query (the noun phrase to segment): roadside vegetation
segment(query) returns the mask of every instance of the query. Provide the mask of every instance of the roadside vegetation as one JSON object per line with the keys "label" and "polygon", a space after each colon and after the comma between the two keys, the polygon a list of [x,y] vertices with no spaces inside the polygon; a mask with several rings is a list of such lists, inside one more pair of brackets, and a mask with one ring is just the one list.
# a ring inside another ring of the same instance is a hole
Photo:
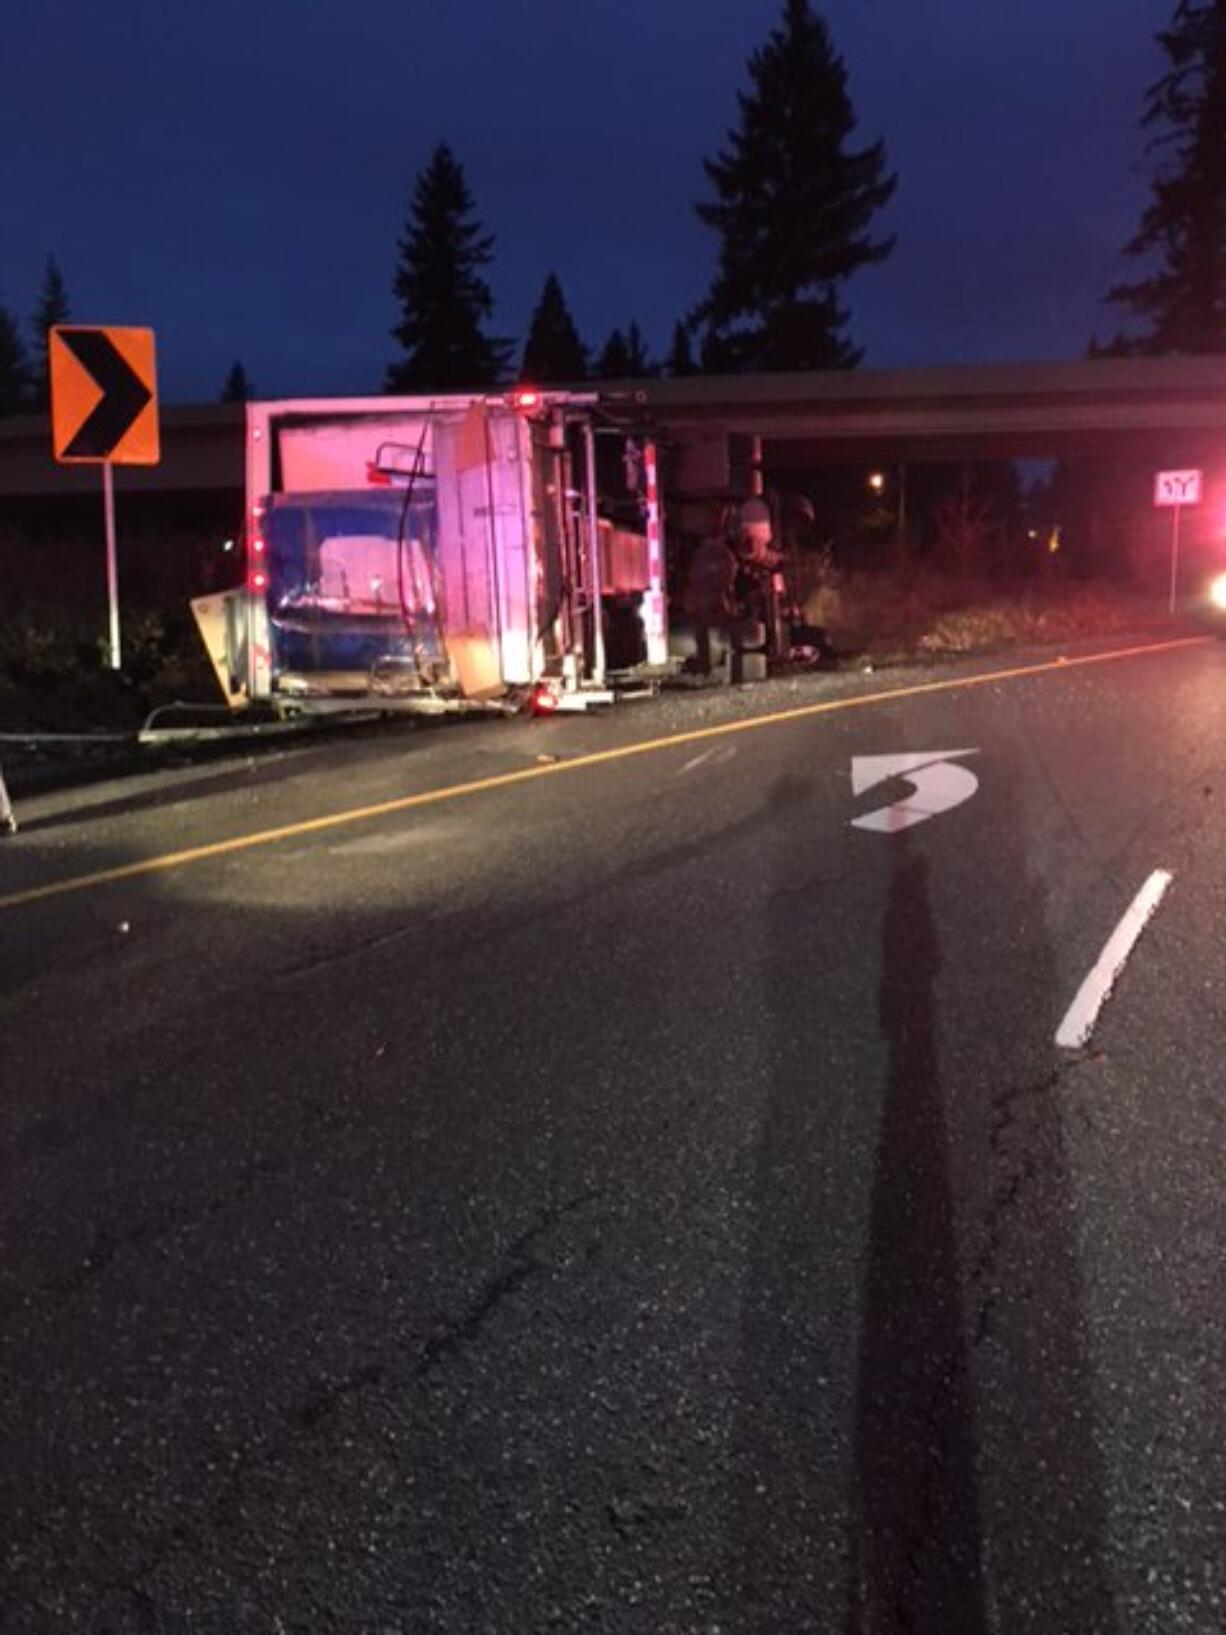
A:
{"label": "roadside vegetation", "polygon": [[824,629],[834,649],[845,662],[899,663],[925,658],[950,658],[1023,646],[1180,629],[1150,593],[1097,583],[1025,582],[1011,585],[919,568],[903,575],[848,574],[810,592],[805,603],[806,620]]}
{"label": "roadside vegetation", "polygon": [[[1059,581],[1011,584],[919,567],[891,573],[849,572],[830,577],[809,591],[803,607],[807,621],[824,629],[840,666],[938,660],[1025,646],[1178,629],[1151,594],[1102,584]],[[222,700],[191,618],[147,613],[124,624],[124,669],[119,675],[106,668],[104,644],[95,631],[40,620],[0,622],[0,733],[79,733],[136,730],[153,709],[177,701],[216,705]]]}
{"label": "roadside vegetation", "polygon": [[216,684],[191,618],[147,614],[127,620],[124,629],[124,670],[116,674],[105,665],[105,644],[94,629],[41,619],[0,622],[0,733],[124,731],[137,728],[155,707],[181,699],[219,703]]}

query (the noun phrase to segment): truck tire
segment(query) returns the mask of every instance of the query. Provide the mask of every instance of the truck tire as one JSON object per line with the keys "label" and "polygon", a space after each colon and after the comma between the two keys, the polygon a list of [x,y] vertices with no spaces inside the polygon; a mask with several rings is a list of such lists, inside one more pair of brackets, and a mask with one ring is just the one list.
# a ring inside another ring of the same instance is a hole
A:
{"label": "truck tire", "polygon": [[[692,629],[684,626],[669,632],[669,653],[671,658],[682,660],[688,665],[696,661],[698,654],[698,644],[696,634]],[[727,635],[719,627],[712,627],[710,633],[711,662],[714,668],[718,668],[726,662],[729,644]]]}
{"label": "truck tire", "polygon": [[732,678],[735,683],[748,683],[766,681],[768,672],[766,654],[761,652],[742,652],[734,653],[732,664]]}
{"label": "truck tire", "polygon": [[753,619],[742,619],[731,625],[729,631],[734,650],[741,652],[752,652],[759,651],[765,647],[767,636],[766,626],[762,621]]}

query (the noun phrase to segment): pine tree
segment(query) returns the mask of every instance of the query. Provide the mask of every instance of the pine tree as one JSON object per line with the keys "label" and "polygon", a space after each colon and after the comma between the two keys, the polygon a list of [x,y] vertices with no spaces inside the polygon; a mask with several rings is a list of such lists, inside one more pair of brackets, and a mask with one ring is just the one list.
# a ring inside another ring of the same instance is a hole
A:
{"label": "pine tree", "polygon": [[241,361],[235,360],[226,377],[219,400],[224,403],[237,403],[249,401],[254,394],[252,386]]}
{"label": "pine tree", "polygon": [[670,349],[664,364],[665,373],[671,377],[682,377],[692,375],[698,371],[693,355],[689,328],[679,320],[675,325]]}
{"label": "pine tree", "polygon": [[619,326],[613,329],[598,358],[595,371],[598,378],[611,380],[643,378],[656,372],[648,353],[645,341],[637,322],[632,321],[624,332]]}
{"label": "pine tree", "polygon": [[810,0],[785,0],[782,20],[749,61],[750,89],[739,96],[740,125],[729,133],[726,149],[704,165],[717,197],[696,207],[701,220],[720,235],[718,268],[711,289],[693,317],[707,326],[702,353],[705,368],[776,370],[855,366],[861,355],[844,336],[847,315],[839,301],[839,288],[860,268],[886,259],[894,240],[874,240],[868,233],[873,218],[892,196],[897,181],[887,173],[883,143],[855,150],[848,146],[856,126],[844,68],[824,21],[811,10]]}
{"label": "pine tree", "polygon": [[566,303],[561,284],[555,273],[550,272],[545,281],[540,299],[533,316],[520,368],[521,379],[532,383],[549,384],[577,382],[586,378],[588,366],[587,354]]}
{"label": "pine tree", "polygon": [[33,362],[32,375],[33,407],[40,412],[46,412],[50,405],[50,391],[48,333],[50,329],[69,320],[70,310],[63,278],[54,256],[49,253],[46,260],[38,305],[32,318],[33,342]]}
{"label": "pine tree", "polygon": [[651,359],[646,342],[637,323],[632,320],[626,332],[626,343],[631,365],[630,374],[632,378],[640,378],[654,375],[658,373],[657,367]]}
{"label": "pine tree", "polygon": [[1150,203],[1125,254],[1149,260],[1155,267],[1150,276],[1114,288],[1107,299],[1148,326],[1140,335],[1122,335],[1099,353],[1226,353],[1226,103],[1226,0],[1178,0],[1170,27],[1157,36],[1170,68],[1148,92],[1142,126],[1154,133],[1149,148],[1159,159]]}
{"label": "pine tree", "polygon": [[5,416],[27,412],[32,408],[31,389],[31,375],[18,323],[7,309],[0,307],[0,414]]}
{"label": "pine tree", "polygon": [[493,295],[482,273],[492,260],[493,238],[483,232],[473,217],[473,203],[463,171],[446,144],[441,142],[417,180],[410,216],[399,241],[399,260],[392,288],[403,309],[401,319],[392,332],[405,354],[387,369],[386,390],[397,392],[460,390],[494,385],[509,365],[510,345],[487,334],[483,326],[493,314]]}
{"label": "pine tree", "polygon": [[625,335],[621,329],[615,327],[610,334],[596,361],[595,374],[599,379],[620,379],[629,378],[631,371],[630,354]]}

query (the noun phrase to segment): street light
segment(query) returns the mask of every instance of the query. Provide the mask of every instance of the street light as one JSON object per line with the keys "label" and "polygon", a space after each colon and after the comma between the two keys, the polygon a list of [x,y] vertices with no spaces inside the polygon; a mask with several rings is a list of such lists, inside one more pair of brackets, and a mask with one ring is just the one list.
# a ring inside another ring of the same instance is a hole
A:
{"label": "street light", "polygon": [[[905,464],[900,464],[897,469],[897,482],[895,514],[895,540],[897,548],[901,551],[905,548],[907,529],[907,474]],[[867,476],[867,488],[876,498],[884,500],[887,487],[887,473],[880,469],[874,469]]]}

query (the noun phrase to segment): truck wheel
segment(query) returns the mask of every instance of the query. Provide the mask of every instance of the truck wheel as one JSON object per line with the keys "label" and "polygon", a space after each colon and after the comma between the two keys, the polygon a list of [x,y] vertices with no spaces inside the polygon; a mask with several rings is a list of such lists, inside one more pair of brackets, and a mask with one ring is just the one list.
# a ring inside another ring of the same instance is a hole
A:
{"label": "truck wheel", "polygon": [[767,638],[766,626],[761,620],[741,619],[729,627],[729,635],[735,650],[742,652],[752,652],[764,648]]}
{"label": "truck wheel", "polygon": [[767,655],[761,652],[738,652],[733,654],[732,678],[735,683],[747,683],[764,681],[768,678]]}

